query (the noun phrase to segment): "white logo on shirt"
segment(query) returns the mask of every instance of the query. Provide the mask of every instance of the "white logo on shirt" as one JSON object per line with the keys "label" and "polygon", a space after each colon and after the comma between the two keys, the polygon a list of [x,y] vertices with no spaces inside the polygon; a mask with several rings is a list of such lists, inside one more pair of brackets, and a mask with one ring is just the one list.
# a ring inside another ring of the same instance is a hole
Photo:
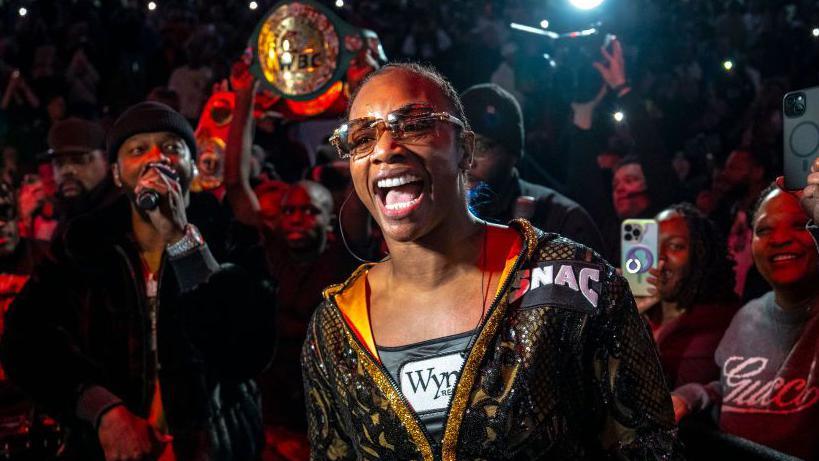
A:
{"label": "white logo on shirt", "polygon": [[465,359],[459,352],[446,355],[406,363],[401,366],[399,373],[401,390],[417,414],[418,413],[447,410]]}
{"label": "white logo on shirt", "polygon": [[786,380],[778,376],[771,380],[765,381],[756,378],[763,374],[768,364],[768,359],[763,357],[750,357],[732,356],[727,359],[723,366],[723,374],[726,387],[724,394],[722,412],[784,414],[799,412],[819,403],[819,388],[811,384],[807,379],[797,378]]}
{"label": "white logo on shirt", "polygon": [[[582,294],[586,301],[593,307],[597,307],[599,298],[599,291],[595,291],[594,287],[598,287],[600,279],[600,270],[592,267],[575,267],[571,264],[564,264],[559,266],[554,265],[543,265],[529,269],[519,270],[519,285],[510,298],[510,303],[513,303],[529,292],[533,292],[539,289],[553,286],[561,286]],[[574,272],[579,269],[578,274]]]}

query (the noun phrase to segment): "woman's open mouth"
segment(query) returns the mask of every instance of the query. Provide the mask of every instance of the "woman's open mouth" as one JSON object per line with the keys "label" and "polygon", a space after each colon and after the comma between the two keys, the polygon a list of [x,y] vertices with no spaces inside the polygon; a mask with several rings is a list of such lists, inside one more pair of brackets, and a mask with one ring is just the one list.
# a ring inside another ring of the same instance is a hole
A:
{"label": "woman's open mouth", "polygon": [[376,181],[375,188],[379,204],[383,213],[388,217],[398,219],[406,217],[420,205],[424,195],[424,180],[419,176],[412,173],[401,173],[382,178]]}

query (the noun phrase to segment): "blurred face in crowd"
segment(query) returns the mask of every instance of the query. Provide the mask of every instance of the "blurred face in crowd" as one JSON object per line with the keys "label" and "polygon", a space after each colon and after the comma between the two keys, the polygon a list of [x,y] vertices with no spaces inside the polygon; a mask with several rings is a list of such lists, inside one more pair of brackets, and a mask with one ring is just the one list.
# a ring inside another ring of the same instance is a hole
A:
{"label": "blurred face in crowd", "polygon": [[326,240],[326,234],[330,228],[332,200],[328,191],[315,184],[300,183],[290,187],[285,194],[281,207],[282,213],[280,231],[289,249],[297,251],[313,251],[319,249]]}
{"label": "blurred face in crowd", "polygon": [[809,219],[802,210],[796,197],[786,192],[776,189],[767,195],[754,218],[753,227],[752,250],[754,262],[761,275],[773,286],[774,290],[799,288],[805,286],[815,285],[819,274],[817,267],[817,252],[813,239],[805,227]]}
{"label": "blurred face in crowd", "polygon": [[200,169],[203,175],[210,176],[214,176],[219,177],[221,170],[221,158],[215,152],[209,151],[204,154],[201,160],[197,162]]}
{"label": "blurred face in crowd", "polygon": [[131,199],[135,200],[134,190],[140,179],[147,171],[152,163],[160,163],[172,168],[178,176],[183,193],[187,193],[192,177],[192,162],[190,149],[181,137],[171,132],[154,132],[137,134],[127,139],[119,149],[117,163],[113,168],[115,181]]}
{"label": "blurred face in crowd", "polygon": [[676,301],[683,288],[685,282],[691,271],[690,253],[691,245],[691,237],[687,222],[681,214],[672,210],[665,210],[657,216],[659,227],[659,250],[660,260],[665,262],[664,268],[659,278],[658,293],[661,300],[669,302]]}
{"label": "blurred face in crowd", "polygon": [[715,187],[719,190],[725,192],[732,191],[763,179],[764,171],[754,160],[752,156],[749,152],[741,150],[734,150],[726,160],[724,167],[719,174],[715,183]]}
{"label": "blurred face in crowd", "polygon": [[268,231],[273,231],[277,229],[280,223],[281,215],[282,200],[288,187],[287,184],[281,181],[266,181],[255,189],[256,194],[260,205],[260,216],[263,224]]}
{"label": "blurred face in crowd", "polygon": [[18,153],[16,149],[11,146],[5,146],[2,151],[2,157],[3,167],[15,167],[18,163]]}
{"label": "blurred face in crowd", "polygon": [[207,181],[217,182],[221,181],[223,169],[224,149],[224,143],[217,139],[209,139],[207,140],[197,141],[199,148],[199,154],[196,161],[198,173],[201,177]]}
{"label": "blurred face in crowd", "polygon": [[74,199],[87,193],[103,181],[108,171],[108,164],[104,153],[100,150],[95,150],[80,153],[58,154],[52,159],[52,164],[58,196],[67,199]]}
{"label": "blurred face in crowd", "polygon": [[634,163],[630,163],[622,166],[615,171],[613,179],[613,197],[615,210],[619,218],[623,219],[637,217],[649,207],[650,201],[647,192],[647,187],[645,177],[641,165]]}
{"label": "blurred face in crowd", "polygon": [[61,120],[65,118],[66,112],[66,104],[65,100],[61,95],[50,100],[47,105],[47,112],[51,121],[53,122]]}
{"label": "blurred face in crowd", "polygon": [[311,176],[312,181],[319,183],[326,187],[331,193],[334,205],[333,214],[338,215],[341,207],[347,199],[348,195],[352,193],[349,162],[345,160],[336,160],[329,163],[315,167],[312,171]]}
{"label": "blurred face in crowd", "polygon": [[[442,225],[447,219],[464,212],[466,191],[462,174],[468,167],[472,146],[471,133],[466,134],[453,123],[440,121],[431,123],[423,135],[410,139],[396,140],[388,130],[383,130],[367,156],[350,159],[351,174],[356,192],[379,226],[387,241],[410,242],[423,237]],[[438,86],[426,78],[402,69],[393,69],[372,78],[361,88],[350,109],[350,120],[368,117],[383,119],[390,113],[418,105],[429,106],[435,112],[452,112],[450,104]]]}
{"label": "blurred face in crowd", "polygon": [[0,257],[3,257],[12,254],[15,250],[20,240],[19,236],[18,221],[13,210],[3,210],[4,207],[0,207]]}
{"label": "blurred face in crowd", "polygon": [[486,183],[489,187],[496,191],[500,188],[511,175],[516,162],[515,156],[508,153],[506,149],[500,144],[480,134],[476,134],[476,138],[474,158],[469,173],[469,186],[473,187],[482,182]]}

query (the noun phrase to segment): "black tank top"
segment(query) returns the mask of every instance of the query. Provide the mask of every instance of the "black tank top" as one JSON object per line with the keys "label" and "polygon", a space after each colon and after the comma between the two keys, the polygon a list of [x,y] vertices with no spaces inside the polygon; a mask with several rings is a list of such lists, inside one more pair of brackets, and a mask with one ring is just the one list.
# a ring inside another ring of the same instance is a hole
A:
{"label": "black tank top", "polygon": [[382,362],[432,437],[440,442],[442,438],[444,420],[465,360],[466,349],[475,333],[474,329],[468,332],[398,347],[390,347],[376,346],[377,351]]}

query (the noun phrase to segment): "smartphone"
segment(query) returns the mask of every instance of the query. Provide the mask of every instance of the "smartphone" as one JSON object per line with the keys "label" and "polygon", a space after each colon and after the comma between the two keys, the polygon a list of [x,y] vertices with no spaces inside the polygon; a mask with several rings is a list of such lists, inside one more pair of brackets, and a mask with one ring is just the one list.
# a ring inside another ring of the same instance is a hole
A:
{"label": "smartphone", "polygon": [[819,87],[813,87],[787,93],[783,99],[783,138],[784,172],[785,188],[789,190],[796,190],[803,189],[806,185],[806,178],[809,173],[812,164],[819,153]]}
{"label": "smartphone", "polygon": [[652,219],[626,219],[621,226],[621,264],[622,274],[628,282],[634,296],[648,296],[650,285],[647,280],[649,276],[648,270],[652,267],[656,268],[658,263],[658,222]]}

